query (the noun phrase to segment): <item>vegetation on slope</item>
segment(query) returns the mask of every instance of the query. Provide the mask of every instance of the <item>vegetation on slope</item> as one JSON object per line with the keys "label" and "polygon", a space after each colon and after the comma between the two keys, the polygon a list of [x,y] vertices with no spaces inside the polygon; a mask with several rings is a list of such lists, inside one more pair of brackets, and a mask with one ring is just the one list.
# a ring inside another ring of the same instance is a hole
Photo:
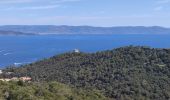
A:
{"label": "vegetation on slope", "polygon": [[28,65],[19,68],[7,69],[8,71],[12,71],[15,73],[14,76],[23,76],[27,75],[33,78],[34,81],[56,81],[77,87],[90,88],[101,90],[105,96],[115,99],[138,100],[144,100],[148,99],[155,100],[166,100],[170,99],[170,49],[157,49],[146,47],[136,47],[130,46],[128,47],[124,47],[107,51],[99,52],[90,54],[82,53],[69,53],[63,54]]}
{"label": "vegetation on slope", "polygon": [[25,83],[21,81],[15,82],[4,82],[0,81],[0,100],[107,100],[106,98],[97,91],[87,91],[80,89],[71,88],[63,84],[55,82],[43,83]]}

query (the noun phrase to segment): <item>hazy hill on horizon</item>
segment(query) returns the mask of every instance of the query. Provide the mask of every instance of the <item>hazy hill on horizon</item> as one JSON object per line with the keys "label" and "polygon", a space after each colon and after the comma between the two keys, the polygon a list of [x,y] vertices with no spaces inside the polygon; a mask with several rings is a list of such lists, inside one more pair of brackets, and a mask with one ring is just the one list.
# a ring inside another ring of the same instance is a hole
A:
{"label": "hazy hill on horizon", "polygon": [[0,35],[36,35],[33,33],[28,33],[15,31],[5,30],[1,31],[3,30],[0,30]]}
{"label": "hazy hill on horizon", "polygon": [[3,25],[5,26],[0,26],[0,30],[3,31],[13,31],[27,33],[42,34],[170,34],[170,28],[166,28],[158,26],[147,27],[143,26],[129,26],[111,27],[101,27],[83,26],[71,26],[63,25],[59,26],[51,25]]}

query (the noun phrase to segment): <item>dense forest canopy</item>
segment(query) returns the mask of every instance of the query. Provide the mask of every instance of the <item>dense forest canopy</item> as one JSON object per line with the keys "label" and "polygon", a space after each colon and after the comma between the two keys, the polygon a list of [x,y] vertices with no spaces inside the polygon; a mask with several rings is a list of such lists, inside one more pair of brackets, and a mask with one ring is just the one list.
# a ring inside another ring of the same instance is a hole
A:
{"label": "dense forest canopy", "polygon": [[104,97],[99,91],[95,90],[90,90],[86,91],[82,89],[80,89],[72,88],[68,86],[57,82],[41,83],[25,83],[21,81],[15,82],[16,81],[6,82],[1,82],[0,80],[0,100],[108,100],[108,98]]}
{"label": "dense forest canopy", "polygon": [[56,81],[78,88],[85,88],[87,89],[92,88],[101,91],[105,96],[114,99],[121,100],[150,100],[148,99],[155,100],[166,100],[170,99],[170,49],[159,49],[140,46],[126,46],[128,47],[123,47],[111,50],[98,52],[94,53],[76,53],[72,52],[59,55],[50,58],[17,68],[9,68],[4,71],[11,71],[13,72],[12,76],[29,76],[36,82],[41,82],[45,81],[49,82],[52,81]]}

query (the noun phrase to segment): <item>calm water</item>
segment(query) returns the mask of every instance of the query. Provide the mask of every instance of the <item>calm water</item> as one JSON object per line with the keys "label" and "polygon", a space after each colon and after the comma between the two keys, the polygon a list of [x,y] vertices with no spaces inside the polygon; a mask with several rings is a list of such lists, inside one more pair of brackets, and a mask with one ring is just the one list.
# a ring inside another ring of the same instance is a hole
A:
{"label": "calm water", "polygon": [[72,50],[76,48],[77,48],[84,52],[93,52],[110,49],[130,45],[134,45],[149,46],[159,48],[170,48],[170,35],[47,35],[45,36],[0,36],[0,65],[1,69],[2,67],[14,64],[21,64],[33,62],[41,59]]}

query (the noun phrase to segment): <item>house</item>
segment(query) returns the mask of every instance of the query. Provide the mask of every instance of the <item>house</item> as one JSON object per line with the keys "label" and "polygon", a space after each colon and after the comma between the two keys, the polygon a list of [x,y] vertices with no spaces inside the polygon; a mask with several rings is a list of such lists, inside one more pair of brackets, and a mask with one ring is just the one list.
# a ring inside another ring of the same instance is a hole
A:
{"label": "house", "polygon": [[6,79],[8,78],[4,79],[0,79],[0,81],[5,81],[8,82],[12,80],[10,79]]}
{"label": "house", "polygon": [[12,81],[19,81],[19,78],[15,77],[11,78]]}
{"label": "house", "polygon": [[4,73],[2,72],[4,71],[0,70],[0,74]]}
{"label": "house", "polygon": [[13,74],[13,72],[8,72],[5,74],[9,75]]}
{"label": "house", "polygon": [[12,80],[10,79],[4,79],[4,81],[8,82]]}
{"label": "house", "polygon": [[10,79],[6,78],[0,79],[0,81],[7,81],[5,82],[14,81],[19,81],[20,80],[24,82],[31,81],[32,80],[31,77],[23,77],[17,78],[19,77],[14,77]]}
{"label": "house", "polygon": [[25,82],[27,81],[31,81],[33,79],[30,77],[20,77],[19,79]]}

